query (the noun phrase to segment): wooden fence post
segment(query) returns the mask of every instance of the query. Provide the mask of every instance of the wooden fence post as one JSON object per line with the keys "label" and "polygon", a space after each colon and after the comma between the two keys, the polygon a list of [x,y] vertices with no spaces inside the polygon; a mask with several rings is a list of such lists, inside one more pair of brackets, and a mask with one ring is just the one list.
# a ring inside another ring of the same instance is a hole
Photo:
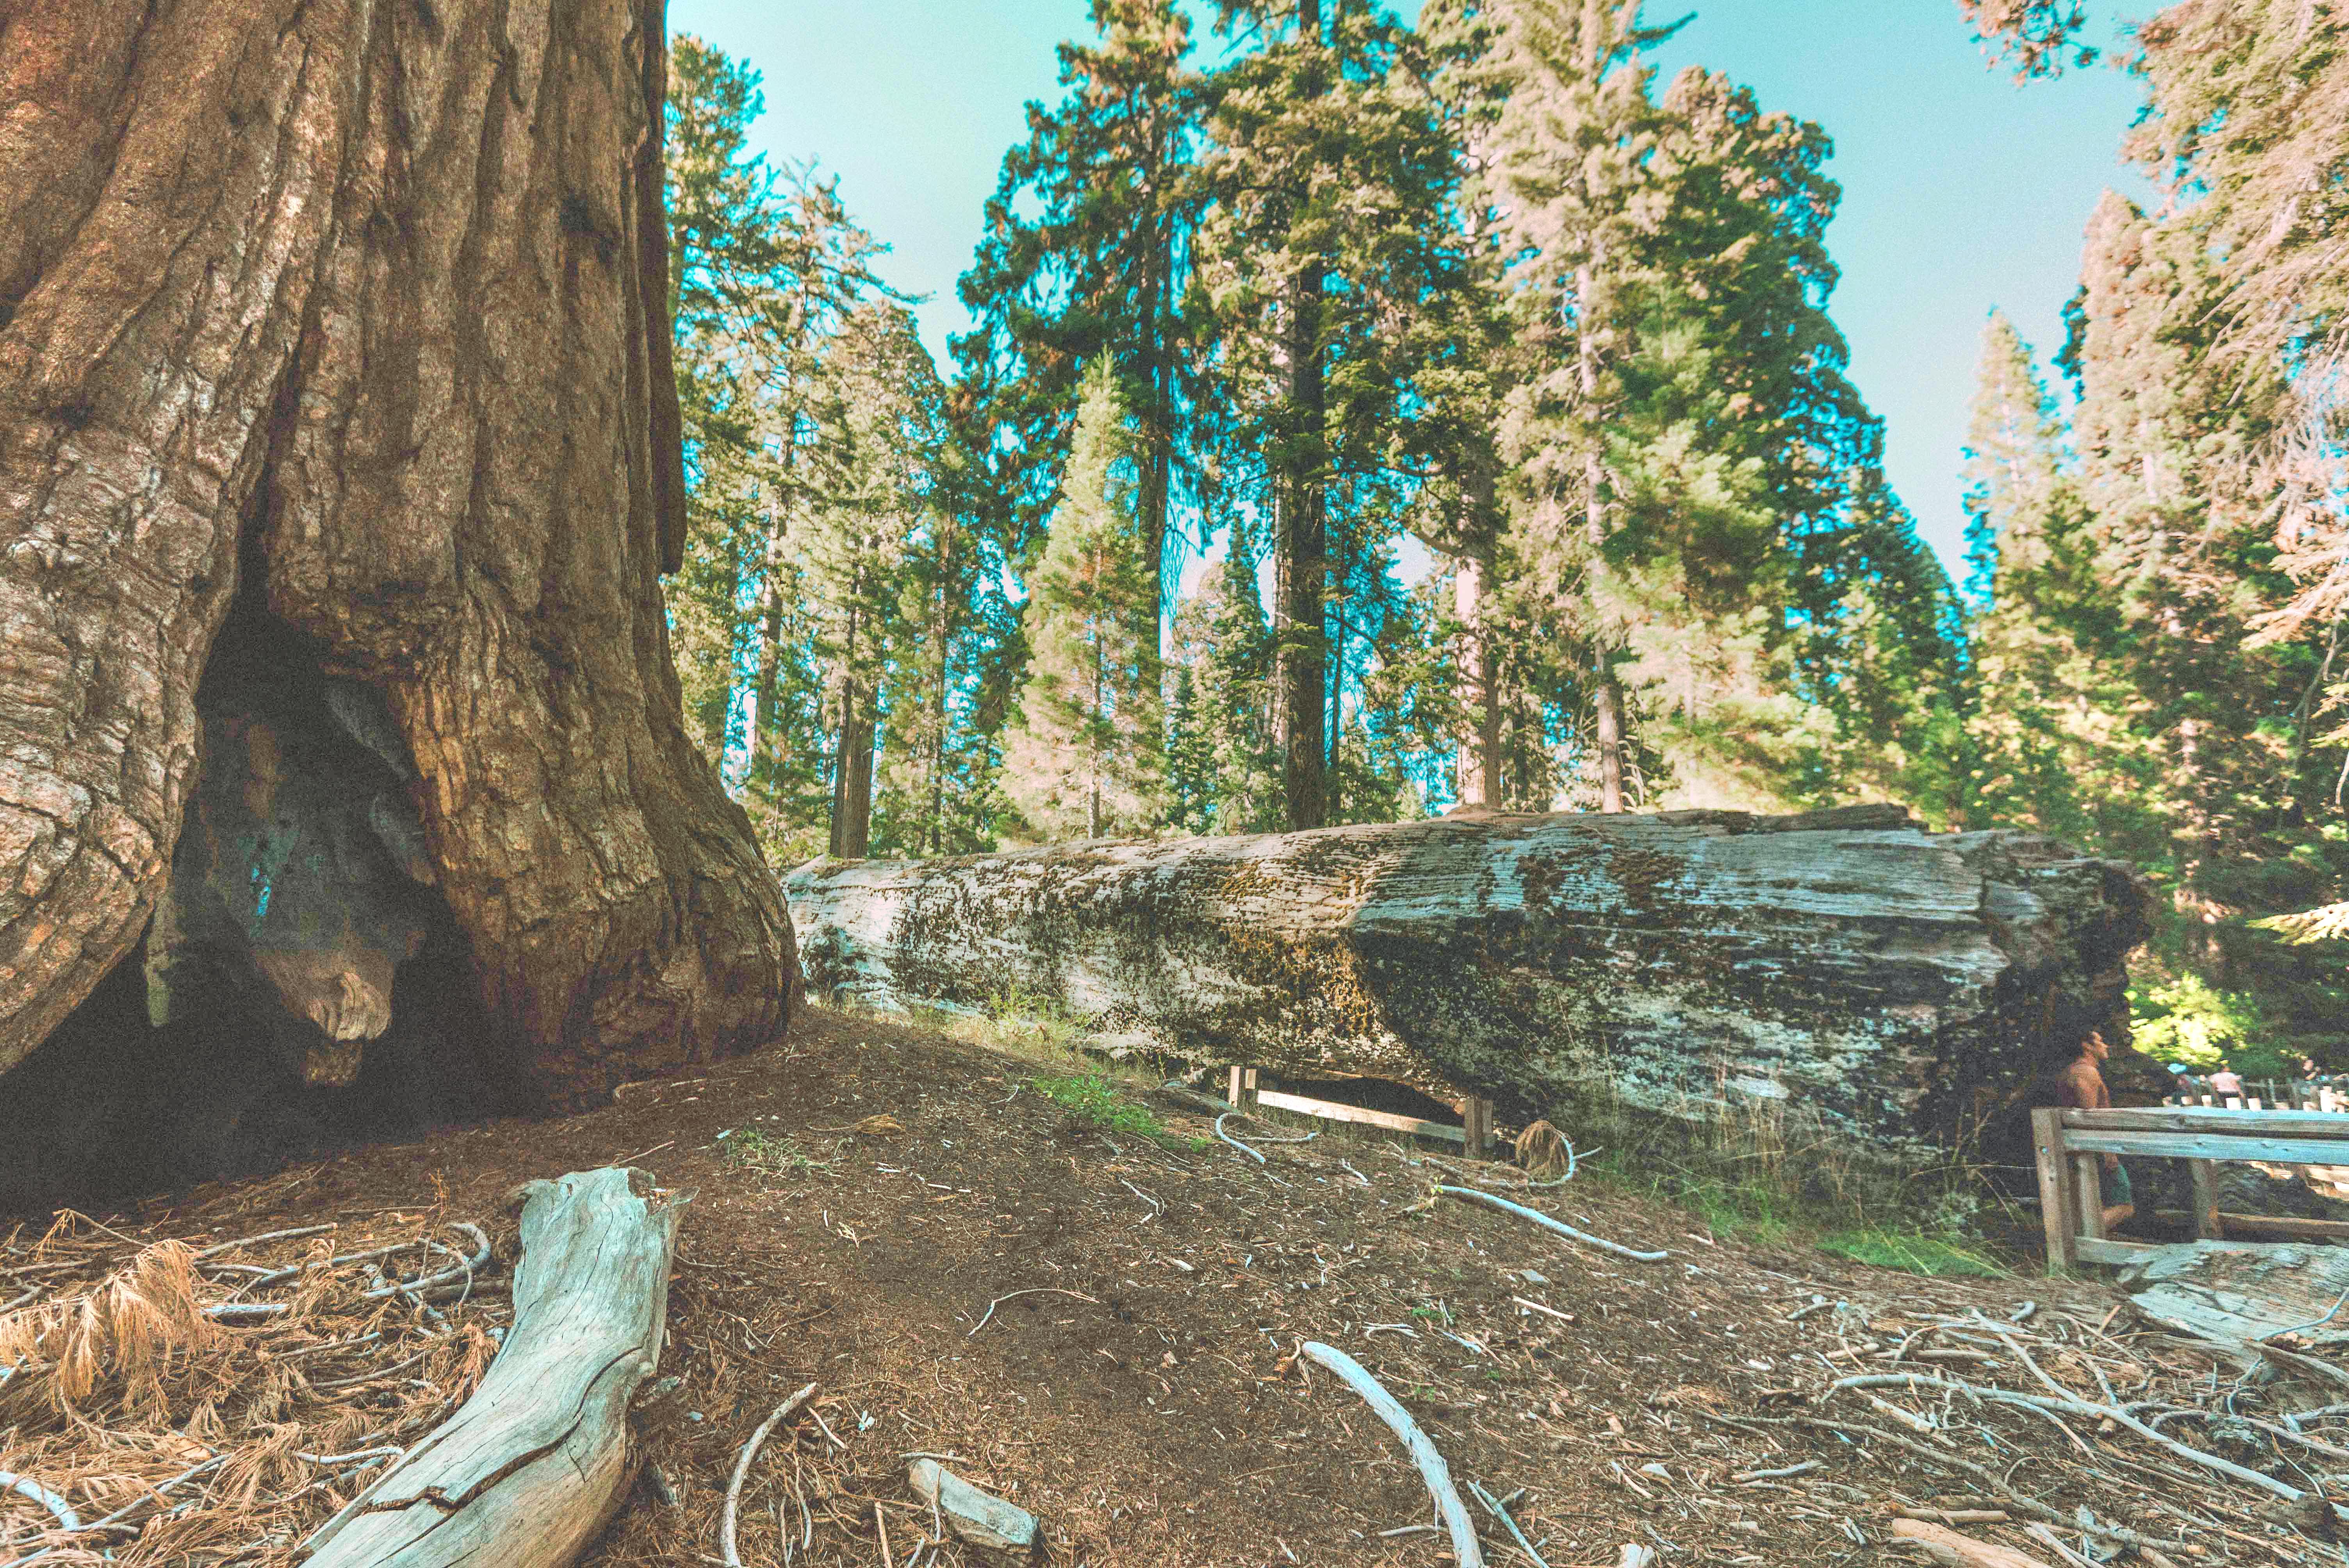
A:
{"label": "wooden fence post", "polygon": [[2076,1264],[2073,1242],[2077,1207],[2072,1163],[2064,1152],[2060,1108],[2041,1108],[2032,1112],[2035,1160],[2046,1248],[2047,1268],[2051,1274],[2070,1272]]}
{"label": "wooden fence post", "polygon": [[2192,1221],[2193,1234],[2198,1238],[2224,1239],[2224,1228],[2219,1218],[2218,1204],[2217,1162],[2209,1160],[2188,1161],[2191,1182]]}
{"label": "wooden fence post", "polygon": [[1463,1119],[1464,1152],[1468,1159],[1484,1159],[1487,1154],[1493,1133],[1493,1102],[1485,1097],[1470,1096],[1459,1102],[1459,1109]]}

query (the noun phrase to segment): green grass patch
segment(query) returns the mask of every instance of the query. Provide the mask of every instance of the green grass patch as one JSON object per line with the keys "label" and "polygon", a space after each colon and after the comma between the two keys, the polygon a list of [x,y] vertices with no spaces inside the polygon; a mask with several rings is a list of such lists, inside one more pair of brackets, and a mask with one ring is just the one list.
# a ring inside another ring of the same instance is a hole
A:
{"label": "green grass patch", "polygon": [[1040,1094],[1068,1109],[1075,1119],[1105,1130],[1127,1132],[1154,1138],[1167,1137],[1165,1127],[1151,1110],[1123,1099],[1117,1083],[1102,1072],[1088,1072],[1071,1075],[1042,1077],[1031,1080],[1031,1087]]}
{"label": "green grass patch", "polygon": [[773,1134],[755,1127],[735,1129],[721,1136],[719,1145],[728,1164],[768,1176],[787,1179],[836,1176],[838,1158],[847,1140],[837,1140],[821,1154],[804,1148],[790,1136]]}
{"label": "green grass patch", "polygon": [[1922,1274],[1944,1276],[2001,1277],[2007,1272],[1984,1253],[1943,1237],[1920,1233],[1878,1230],[1847,1230],[1829,1233],[1817,1238],[1818,1249],[1861,1263]]}
{"label": "green grass patch", "polygon": [[1787,1240],[1799,1226],[1798,1203],[1780,1188],[1761,1181],[1739,1182],[1702,1171],[1610,1151],[1581,1162],[1578,1173],[1618,1191],[1662,1201],[1692,1212],[1714,1239],[1740,1239],[1763,1244],[1775,1244]]}

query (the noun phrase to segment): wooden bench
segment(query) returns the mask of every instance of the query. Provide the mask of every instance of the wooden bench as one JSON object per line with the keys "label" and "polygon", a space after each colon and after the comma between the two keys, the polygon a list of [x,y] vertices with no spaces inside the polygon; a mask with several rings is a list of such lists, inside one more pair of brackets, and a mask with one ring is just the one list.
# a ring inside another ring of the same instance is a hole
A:
{"label": "wooden bench", "polygon": [[2086,1110],[2048,1108],[2033,1112],[2035,1161],[2050,1272],[2085,1263],[2124,1264],[2156,1250],[2152,1244],[2115,1240],[2104,1233],[2100,1191],[2101,1159],[2106,1154],[2185,1160],[2191,1170],[2192,1206],[2189,1217],[2198,1238],[2262,1230],[2301,1236],[2349,1234],[2349,1222],[2271,1219],[2219,1212],[2215,1166],[2222,1161],[2349,1166],[2349,1129],[2336,1113],[2297,1111],[2242,1110],[2167,1106]]}

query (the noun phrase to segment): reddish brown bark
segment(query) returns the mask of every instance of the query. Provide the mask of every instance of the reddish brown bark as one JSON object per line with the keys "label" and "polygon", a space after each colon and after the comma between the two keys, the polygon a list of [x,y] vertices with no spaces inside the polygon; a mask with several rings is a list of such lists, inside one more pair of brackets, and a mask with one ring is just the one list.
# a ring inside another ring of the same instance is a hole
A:
{"label": "reddish brown bark", "polygon": [[575,1102],[624,1076],[753,1046],[781,1032],[795,970],[789,923],[743,818],[685,736],[657,576],[682,544],[682,475],[668,346],[659,144],[665,55],[663,0],[191,0],[151,9],[101,0],[0,0],[0,1071],[27,1053],[131,949],[157,901],[201,757],[194,690],[235,595],[308,638],[326,673],[378,691],[415,758],[414,800],[439,888],[472,947],[488,1004],[521,1043],[525,1078],[551,1103]]}

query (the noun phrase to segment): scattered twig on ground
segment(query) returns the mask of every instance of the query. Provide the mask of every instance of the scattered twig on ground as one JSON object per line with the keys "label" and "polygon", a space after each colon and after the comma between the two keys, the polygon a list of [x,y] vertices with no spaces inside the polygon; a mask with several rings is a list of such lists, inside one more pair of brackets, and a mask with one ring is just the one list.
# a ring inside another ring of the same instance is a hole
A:
{"label": "scattered twig on ground", "polygon": [[1217,1116],[1214,1124],[1215,1136],[1261,1164],[1266,1162],[1266,1156],[1226,1131],[1224,1124],[1232,1116],[1239,1113],[1233,1111],[1226,1111]]}
{"label": "scattered twig on ground", "polygon": [[1468,1485],[1482,1505],[1501,1522],[1517,1545],[1538,1568],[1550,1568],[1547,1563],[1506,1511],[1505,1504],[1495,1498],[1473,1479]]}
{"label": "scattered twig on ground", "polygon": [[1527,1220],[1582,1243],[1639,1262],[1661,1262],[1670,1259],[1670,1251],[1641,1251],[1582,1232],[1536,1210],[1475,1189],[1441,1184],[1435,1190],[1444,1195],[1474,1201]]}
{"label": "scattered twig on ground", "polygon": [[1054,1287],[1030,1287],[1008,1294],[990,1302],[978,1322],[968,1333],[966,1337],[974,1337],[988,1322],[997,1307],[1012,1299],[1036,1294],[1053,1294],[1071,1297],[1094,1305],[1100,1305],[1096,1298],[1073,1291]]}
{"label": "scattered twig on ground", "polygon": [[1484,1558],[1475,1528],[1443,1457],[1406,1409],[1360,1363],[1341,1350],[1319,1341],[1305,1341],[1299,1348],[1302,1356],[1334,1374],[1362,1398],[1403,1442],[1421,1471],[1450,1532],[1456,1568],[1483,1568]]}
{"label": "scattered twig on ground", "polygon": [[813,1394],[817,1385],[811,1381],[777,1406],[754,1431],[740,1451],[723,1502],[720,1518],[719,1544],[724,1563],[730,1568],[743,1568],[738,1549],[737,1524],[740,1494],[750,1466],[773,1429]]}

